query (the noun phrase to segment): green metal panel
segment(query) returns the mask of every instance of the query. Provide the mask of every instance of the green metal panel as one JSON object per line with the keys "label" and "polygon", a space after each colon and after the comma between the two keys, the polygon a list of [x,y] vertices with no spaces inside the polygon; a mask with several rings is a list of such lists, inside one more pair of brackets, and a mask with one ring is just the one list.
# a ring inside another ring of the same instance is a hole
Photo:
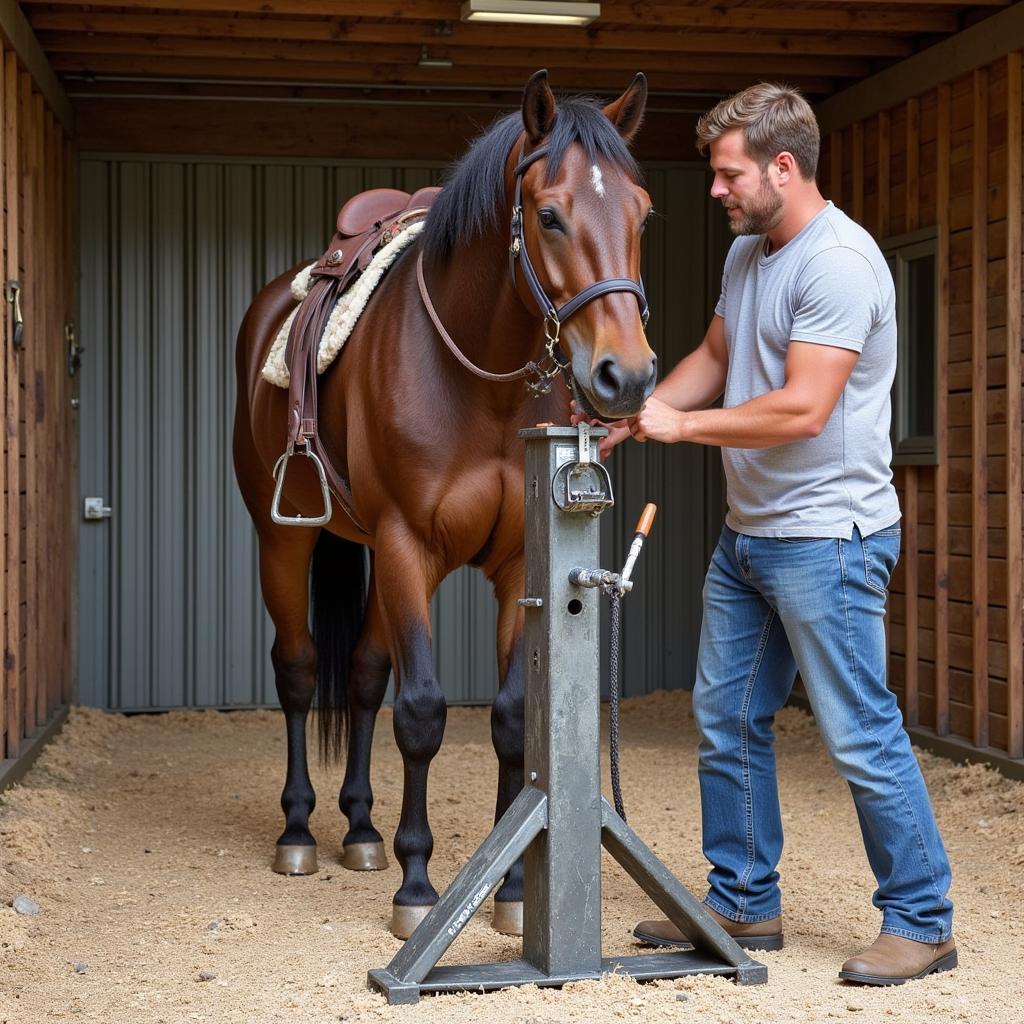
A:
{"label": "green metal panel", "polygon": [[[325,247],[339,203],[360,189],[385,185],[411,190],[438,181],[440,168],[429,164],[371,165],[89,157],[81,162],[82,340],[88,351],[81,373],[81,494],[103,496],[114,509],[112,520],[80,524],[80,691],[82,703],[124,710],[275,705],[276,699],[269,659],[272,630],[259,597],[255,537],[233,480],[230,451],[234,388],[234,335],[252,296],[264,282]],[[687,683],[696,649],[700,589],[713,523],[717,454],[681,446],[629,445],[612,460],[619,505],[604,527],[607,565],[621,562],[629,533],[645,500],[658,500],[662,514],[638,571],[638,587],[626,605],[627,693]],[[700,340],[707,317],[709,257],[715,249],[708,219],[703,169],[652,168],[648,180],[661,216],[648,231],[645,264],[653,314],[650,336],[665,370]],[[496,690],[495,607],[490,587],[477,570],[463,569],[444,582],[433,603],[436,664],[451,703],[487,702]]]}

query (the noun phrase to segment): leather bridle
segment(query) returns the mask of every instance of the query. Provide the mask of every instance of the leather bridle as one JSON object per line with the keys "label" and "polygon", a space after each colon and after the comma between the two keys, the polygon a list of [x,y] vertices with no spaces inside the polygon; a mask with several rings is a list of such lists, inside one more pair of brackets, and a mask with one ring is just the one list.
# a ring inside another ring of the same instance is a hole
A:
{"label": "leather bridle", "polygon": [[429,296],[423,274],[423,253],[421,248],[417,264],[417,281],[424,305],[436,329],[448,347],[463,366],[481,378],[497,382],[503,382],[534,377],[526,386],[535,396],[549,392],[552,379],[561,372],[571,379],[568,360],[559,348],[559,334],[562,323],[594,299],[612,292],[629,292],[637,296],[642,324],[646,328],[649,317],[649,309],[642,280],[636,281],[629,278],[607,278],[588,285],[558,308],[544,290],[530,259],[523,228],[522,181],[526,170],[536,162],[548,155],[549,146],[542,146],[527,155],[522,152],[514,170],[514,192],[510,231],[509,262],[510,275],[515,285],[518,265],[543,320],[546,340],[545,353],[540,362],[530,361],[518,370],[503,374],[490,373],[476,366],[460,350],[443,325]]}

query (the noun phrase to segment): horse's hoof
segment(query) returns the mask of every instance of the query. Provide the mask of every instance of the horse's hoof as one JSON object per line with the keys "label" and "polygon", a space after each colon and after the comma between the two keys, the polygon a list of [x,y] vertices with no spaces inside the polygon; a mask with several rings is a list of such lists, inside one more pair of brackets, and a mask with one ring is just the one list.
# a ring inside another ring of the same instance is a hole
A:
{"label": "horse's hoof", "polygon": [[523,936],[523,901],[499,901],[495,900],[493,908],[492,926],[495,931],[503,934],[515,936]]}
{"label": "horse's hoof", "polygon": [[403,940],[408,939],[418,925],[432,908],[431,906],[404,906],[393,904],[391,927],[391,933],[396,937]]}
{"label": "horse's hoof", "polygon": [[274,872],[291,876],[297,876],[314,874],[318,872],[316,845],[277,845],[275,849],[275,855],[272,867]]}
{"label": "horse's hoof", "polygon": [[388,865],[383,842],[361,842],[344,845],[341,859],[341,863],[344,868],[354,871],[377,871],[386,869]]}

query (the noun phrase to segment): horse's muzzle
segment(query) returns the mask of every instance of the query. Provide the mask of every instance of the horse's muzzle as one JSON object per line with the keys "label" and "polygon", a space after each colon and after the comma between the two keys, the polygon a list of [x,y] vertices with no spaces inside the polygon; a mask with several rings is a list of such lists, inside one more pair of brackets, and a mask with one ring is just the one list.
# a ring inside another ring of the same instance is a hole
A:
{"label": "horse's muzzle", "polygon": [[578,391],[583,392],[584,404],[591,406],[587,411],[604,420],[614,420],[636,415],[655,388],[657,377],[657,358],[652,354],[648,362],[637,369],[626,369],[614,355],[605,355],[592,367],[587,367],[588,372],[579,372],[584,368],[576,365],[583,360],[573,359],[573,371]]}

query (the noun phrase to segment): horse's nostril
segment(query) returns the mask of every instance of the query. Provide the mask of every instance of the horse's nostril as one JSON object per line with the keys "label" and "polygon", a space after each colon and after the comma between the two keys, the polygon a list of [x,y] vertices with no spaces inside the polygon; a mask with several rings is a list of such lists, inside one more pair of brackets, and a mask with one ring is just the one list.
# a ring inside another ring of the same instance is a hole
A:
{"label": "horse's nostril", "polygon": [[656,356],[651,359],[651,370],[644,388],[644,394],[645,398],[650,396],[656,386],[657,380],[657,358]]}
{"label": "horse's nostril", "polygon": [[592,377],[592,385],[595,392],[602,400],[611,401],[619,396],[622,385],[622,374],[616,360],[609,356],[599,362]]}

